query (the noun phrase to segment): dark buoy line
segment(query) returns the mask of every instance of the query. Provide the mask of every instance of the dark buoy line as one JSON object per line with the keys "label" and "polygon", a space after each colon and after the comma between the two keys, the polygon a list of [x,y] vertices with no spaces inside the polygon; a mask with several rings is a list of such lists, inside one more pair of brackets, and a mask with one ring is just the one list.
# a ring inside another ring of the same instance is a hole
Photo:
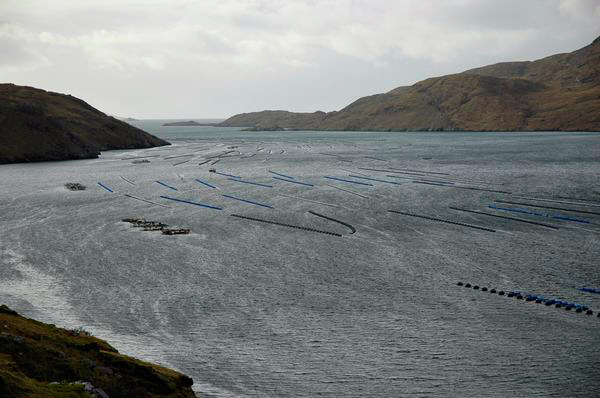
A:
{"label": "dark buoy line", "polygon": [[216,210],[223,210],[223,208],[216,206],[200,203],[187,200],[179,199],[160,195],[161,198],[173,201],[185,203],[195,205],[201,207],[208,208]]}
{"label": "dark buoy line", "polygon": [[360,185],[371,186],[373,185],[369,183],[360,182],[344,179],[339,178],[335,177],[327,176],[323,176],[323,178],[339,181],[349,183]]}
{"label": "dark buoy line", "polygon": [[589,288],[583,287],[581,288],[577,288],[577,290],[584,292],[591,293],[600,294],[600,289],[593,288]]}
{"label": "dark buoy line", "polygon": [[318,213],[311,210],[308,210],[309,213],[322,218],[338,223],[345,226],[351,230],[351,234],[355,234],[356,230],[353,226],[345,222]]}
{"label": "dark buoy line", "polygon": [[365,199],[369,199],[369,197],[365,195],[349,190],[329,184],[323,184],[326,186],[352,194],[360,197]]}
{"label": "dark buoy line", "polygon": [[173,190],[176,191],[177,191],[177,188],[171,186],[165,183],[158,180],[155,181],[155,182],[163,186]]}
{"label": "dark buoy line", "polygon": [[252,217],[244,216],[235,214],[231,214],[231,216],[238,218],[270,224],[277,225],[297,229],[313,232],[330,235],[340,237],[343,235],[337,233],[326,231],[305,227],[284,223]]}
{"label": "dark buoy line", "polygon": [[505,219],[535,225],[537,225],[557,230],[560,228],[558,227],[547,224],[537,222],[524,219],[505,216],[479,211],[471,210],[449,206],[450,209],[460,211],[476,214],[479,214],[497,218]]}
{"label": "dark buoy line", "polygon": [[294,180],[295,178],[291,176],[290,176],[280,173],[270,170],[267,171],[270,173],[276,175],[280,177],[284,177],[285,178]]}
{"label": "dark buoy line", "polygon": [[145,199],[128,194],[124,194],[124,196],[130,198],[134,199],[151,204],[167,208],[171,207],[158,203]]}
{"label": "dark buoy line", "polygon": [[265,204],[264,204],[250,200],[239,198],[229,195],[225,194],[221,195],[226,198],[227,198],[240,201],[243,202],[266,208],[273,209],[273,207],[269,205]]}
{"label": "dark buoy line", "polygon": [[350,177],[355,178],[363,179],[367,180],[380,182],[397,185],[402,185],[404,184],[392,181],[383,180],[369,177],[365,177],[356,175],[349,175]]}
{"label": "dark buoy line", "polygon": [[242,179],[230,178],[228,179],[231,181],[233,181],[241,183],[247,184],[264,187],[269,188],[273,188],[273,186],[271,185],[254,182],[241,180]]}
{"label": "dark buoy line", "polygon": [[312,187],[314,187],[314,185],[312,184],[298,181],[285,179],[286,178],[276,177],[277,176],[271,178],[281,181],[284,181],[290,183]]}
{"label": "dark buoy line", "polygon": [[585,207],[600,207],[600,204],[588,203],[583,203],[571,202],[555,200],[553,199],[535,198],[523,196],[513,196],[513,198],[523,199],[536,201],[547,202],[555,203],[566,204]]}
{"label": "dark buoy line", "polygon": [[203,165],[211,161],[211,159],[207,160],[206,160],[202,162],[198,163],[198,165]]}
{"label": "dark buoy line", "polygon": [[206,182],[199,179],[195,179],[195,181],[197,181],[199,183],[214,189],[217,189],[217,187],[210,184]]}
{"label": "dark buoy line", "polygon": [[107,191],[112,193],[114,192],[113,190],[102,183],[101,182],[97,182],[98,185],[103,188]]}
{"label": "dark buoy line", "polygon": [[540,213],[535,212],[527,209],[519,209],[499,207],[492,205],[487,206],[493,209],[504,211],[514,212],[519,213],[532,215],[536,216],[556,219],[575,222],[587,224],[590,224],[590,221],[583,219],[579,219],[559,214],[555,215]]}
{"label": "dark buoy line", "polygon": [[404,212],[393,210],[388,210],[388,212],[414,217],[426,219],[428,220],[441,222],[455,225],[467,227],[485,231],[490,232],[496,232],[494,229],[468,224],[441,219],[427,216]]}
{"label": "dark buoy line", "polygon": [[531,203],[517,202],[501,200],[494,200],[494,202],[501,203],[526,206],[540,208],[571,212],[584,214],[599,215],[600,217],[600,213],[588,211],[573,209],[564,208],[548,206],[544,206]]}
{"label": "dark buoy line", "polygon": [[212,172],[218,175],[220,175],[237,179],[239,179],[242,177],[220,172],[217,172],[216,170]]}
{"label": "dark buoy line", "polygon": [[512,192],[495,190],[491,190],[483,188],[482,188],[463,186],[452,185],[433,183],[421,181],[412,181],[413,183],[429,185],[445,186],[445,187],[461,189],[480,191],[495,193],[508,194],[512,194]]}
{"label": "dark buoy line", "polygon": [[[523,300],[530,303],[543,304],[548,307],[553,305],[557,308],[563,308],[567,311],[571,311],[573,310],[577,313],[584,313],[587,315],[593,315],[594,311],[590,309],[587,305],[580,304],[561,300],[548,298],[538,295],[525,293],[518,291],[511,291],[506,294],[508,298],[515,298],[518,300]],[[462,286],[483,292],[488,291],[487,287],[479,287],[479,285],[472,285],[469,283],[457,282],[457,286]],[[497,292],[499,296],[504,296],[505,292],[501,290],[498,291],[492,287],[489,292],[493,294]],[[600,317],[600,312],[597,316]]]}

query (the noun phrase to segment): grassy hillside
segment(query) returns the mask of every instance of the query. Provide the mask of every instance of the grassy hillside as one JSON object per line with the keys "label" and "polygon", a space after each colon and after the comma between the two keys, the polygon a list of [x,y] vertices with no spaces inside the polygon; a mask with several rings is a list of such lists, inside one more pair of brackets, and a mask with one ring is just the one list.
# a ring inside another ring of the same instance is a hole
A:
{"label": "grassy hillside", "polygon": [[111,398],[159,397],[176,398],[191,398],[196,397],[191,389],[192,379],[184,375],[169,369],[134,359],[120,354],[106,342],[91,336],[82,331],[70,331],[23,317],[2,304],[0,308],[0,397],[39,398],[89,398],[94,396],[85,391],[83,383],[70,384],[76,382],[88,382],[95,388],[99,388]]}
{"label": "grassy hillside", "polygon": [[387,93],[363,97],[338,112],[295,113],[280,111],[266,111],[236,115],[223,122],[222,126],[331,130],[421,131],[549,131],[553,130],[570,131],[600,131],[600,37],[591,44],[572,53],[555,55],[531,62],[506,62],[469,70],[462,73],[427,79],[410,86],[397,88]]}
{"label": "grassy hillside", "polygon": [[50,92],[34,88],[9,84],[0,84],[0,164],[4,163],[91,158],[97,157],[100,151],[115,149],[147,148],[157,146],[168,145],[167,141],[162,140],[128,124],[108,116],[81,100],[72,96]]}

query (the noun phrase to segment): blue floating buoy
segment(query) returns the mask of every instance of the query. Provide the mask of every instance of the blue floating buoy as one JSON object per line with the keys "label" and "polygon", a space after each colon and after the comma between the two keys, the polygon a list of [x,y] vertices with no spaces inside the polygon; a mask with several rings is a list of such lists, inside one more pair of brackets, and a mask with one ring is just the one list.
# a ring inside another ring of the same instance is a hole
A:
{"label": "blue floating buoy", "polygon": [[568,311],[569,311],[573,308],[575,308],[571,305],[566,305],[564,309]]}
{"label": "blue floating buoy", "polygon": [[480,291],[484,292],[488,290],[488,288],[486,287],[484,287],[480,289],[482,290]]}
{"label": "blue floating buoy", "polygon": [[477,285],[476,285],[472,287],[474,288],[472,289],[479,290],[479,286]]}
{"label": "blue floating buoy", "polygon": [[519,293],[516,297],[517,299],[522,300],[523,298],[524,297],[520,294]]}
{"label": "blue floating buoy", "polygon": [[526,301],[531,302],[529,301],[534,301],[535,299],[535,297],[530,295],[527,295],[525,299]]}
{"label": "blue floating buoy", "polygon": [[465,286],[465,287],[470,288],[471,286],[471,284],[470,283],[466,283]]}
{"label": "blue floating buoy", "polygon": [[583,312],[583,309],[581,307],[577,307],[576,310],[577,313],[579,313]]}
{"label": "blue floating buoy", "polygon": [[463,282],[459,282],[458,281],[457,286],[463,286]]}
{"label": "blue floating buoy", "polygon": [[501,296],[505,295],[505,292],[504,291],[500,291],[498,294]]}
{"label": "blue floating buoy", "polygon": [[546,301],[544,304],[547,306],[552,306],[550,305],[554,304],[553,300],[548,300],[550,301]]}
{"label": "blue floating buoy", "polygon": [[496,289],[492,288],[490,291],[490,293],[496,293]]}
{"label": "blue floating buoy", "polygon": [[586,313],[586,315],[593,315],[593,311],[591,310],[587,310]]}
{"label": "blue floating buoy", "polygon": [[538,304],[543,302],[544,300],[540,298],[539,298],[535,300],[536,304],[537,302]]}
{"label": "blue floating buoy", "polygon": [[555,306],[557,308],[561,308],[562,306],[563,305],[559,302],[557,302]]}

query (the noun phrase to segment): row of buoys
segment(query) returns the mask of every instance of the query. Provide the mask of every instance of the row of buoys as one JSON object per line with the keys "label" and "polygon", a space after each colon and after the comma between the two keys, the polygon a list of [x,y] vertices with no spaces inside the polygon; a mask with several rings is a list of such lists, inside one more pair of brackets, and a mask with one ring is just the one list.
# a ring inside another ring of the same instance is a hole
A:
{"label": "row of buoys", "polygon": [[320,217],[328,220],[334,222],[338,223],[345,226],[351,230],[351,234],[355,234],[356,230],[353,226],[345,222],[316,212],[311,210],[308,211],[308,212],[318,217]]}
{"label": "row of buoys", "polygon": [[490,232],[496,232],[494,229],[468,224],[441,219],[438,218],[421,215],[393,210],[388,210],[388,212],[414,217],[426,219],[428,220],[441,222],[456,225],[463,226]]}
{"label": "row of buoys", "polygon": [[465,186],[461,186],[442,184],[431,183],[427,182],[417,181],[413,181],[413,183],[423,184],[430,185],[436,185],[448,187],[453,188],[471,190],[489,192],[493,193],[508,194],[512,194],[512,192],[496,190],[491,190],[483,188],[471,187]]}
{"label": "row of buoys", "polygon": [[563,211],[595,215],[600,215],[600,213],[575,209],[573,209],[558,207],[546,206],[537,204],[522,202],[517,202],[501,200],[495,200],[495,202],[516,205],[520,205],[532,207],[543,208],[547,209]]}
{"label": "row of buoys", "polygon": [[588,224],[591,222],[587,220],[575,218],[564,215],[558,214],[555,215],[543,213],[539,213],[532,211],[528,209],[514,208],[509,208],[494,206],[495,205],[490,205],[487,207],[498,210],[513,212],[543,217],[575,222],[580,223]]}
{"label": "row of buoys", "polygon": [[[519,300],[524,300],[527,302],[534,302],[540,304],[544,303],[547,307],[553,305],[557,308],[563,308],[568,311],[573,310],[578,313],[585,313],[587,315],[593,315],[594,312],[588,306],[557,299],[552,299],[537,295],[528,294],[518,291],[512,291],[506,292],[502,290],[497,290],[493,288],[488,290],[488,287],[482,287],[468,283],[458,282],[456,286],[463,286],[467,288],[471,288],[484,292],[488,291],[493,294],[497,293],[500,297],[505,295],[510,298],[515,298]],[[600,318],[600,313],[598,313],[598,317]]]}
{"label": "row of buoys", "polygon": [[460,211],[476,214],[486,215],[487,216],[520,222],[530,224],[542,226],[553,229],[560,229],[558,227],[551,225],[523,219],[494,214],[481,211],[465,209],[451,206],[449,206],[450,209]]}
{"label": "row of buoys", "polygon": [[252,217],[244,216],[235,214],[231,214],[231,216],[238,218],[254,221],[287,227],[297,229],[325,234],[335,236],[342,237],[342,235],[338,233],[326,231],[305,227],[284,223]]}

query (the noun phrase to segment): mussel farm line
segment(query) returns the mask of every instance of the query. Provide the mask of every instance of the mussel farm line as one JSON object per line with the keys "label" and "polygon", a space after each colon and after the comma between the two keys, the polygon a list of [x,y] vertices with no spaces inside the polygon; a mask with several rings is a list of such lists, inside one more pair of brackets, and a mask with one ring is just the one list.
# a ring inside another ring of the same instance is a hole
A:
{"label": "mussel farm line", "polygon": [[97,182],[98,185],[103,188],[107,191],[112,193],[114,192],[113,190],[102,183],[101,182]]}
{"label": "mussel farm line", "polygon": [[393,210],[388,210],[388,212],[414,217],[445,223],[461,226],[482,230],[490,232],[496,232],[496,230],[490,228],[457,222],[421,215],[405,212]]}
{"label": "mussel farm line", "polygon": [[309,210],[309,213],[322,218],[338,223],[347,227],[351,230],[351,234],[355,234],[356,230],[353,226],[347,223],[337,219],[323,215],[319,213]]}
{"label": "mussel farm line", "polygon": [[270,170],[267,171],[270,173],[276,175],[280,177],[282,177],[290,179],[295,179],[294,177],[290,176],[280,173]]}
{"label": "mussel farm line", "polygon": [[590,221],[584,219],[580,219],[574,218],[568,216],[557,214],[559,215],[554,215],[534,212],[527,209],[519,209],[498,207],[493,205],[489,205],[488,207],[494,209],[504,211],[520,213],[525,214],[532,215],[540,217],[550,218],[567,221],[575,222],[579,223],[590,224]]}
{"label": "mussel farm line", "polygon": [[158,180],[155,181],[155,182],[163,186],[173,190],[176,191],[177,191],[177,188],[171,186],[165,183]]}
{"label": "mussel farm line", "polygon": [[460,211],[488,216],[498,218],[515,221],[521,222],[529,224],[537,225],[557,230],[559,229],[559,227],[552,225],[537,222],[523,219],[505,216],[479,211],[460,208],[449,206],[450,209]]}
{"label": "mussel farm line", "polygon": [[372,184],[368,183],[354,181],[340,178],[328,176],[323,176],[323,178],[339,181],[359,185],[369,186],[373,186]]}
{"label": "mussel farm line", "polygon": [[216,210],[223,210],[223,208],[216,206],[200,203],[186,200],[182,199],[173,198],[160,195],[161,198],[173,201],[195,205],[201,207],[208,208]]}
{"label": "mussel farm line", "polygon": [[271,177],[274,179],[287,182],[290,183],[312,187],[314,187],[314,185],[312,184],[298,181],[285,179],[286,178],[276,177]]}
{"label": "mussel farm line", "polygon": [[554,210],[565,211],[569,212],[585,214],[596,215],[600,216],[600,213],[574,209],[563,208],[557,207],[545,206],[529,203],[500,200],[494,200],[494,202],[507,204],[527,206],[532,207],[548,209]]}
{"label": "mussel farm line", "polygon": [[335,236],[342,237],[342,235],[334,232],[325,231],[316,229],[289,224],[268,220],[251,217],[234,214],[230,214],[233,217],[244,219],[281,226],[318,233],[330,235]]}
{"label": "mussel farm line", "polygon": [[258,186],[269,188],[273,188],[273,186],[271,185],[254,182],[241,180],[242,179],[229,178],[230,181],[234,181],[236,182],[248,184]]}
{"label": "mussel farm line", "polygon": [[231,199],[236,200],[247,203],[266,208],[273,209],[273,207],[269,205],[265,204],[264,204],[250,200],[239,198],[230,195],[224,194],[222,194],[223,197]]}
{"label": "mussel farm line", "polygon": [[210,184],[206,182],[199,179],[195,179],[195,181],[197,181],[199,183],[214,189],[218,189],[217,187]]}

